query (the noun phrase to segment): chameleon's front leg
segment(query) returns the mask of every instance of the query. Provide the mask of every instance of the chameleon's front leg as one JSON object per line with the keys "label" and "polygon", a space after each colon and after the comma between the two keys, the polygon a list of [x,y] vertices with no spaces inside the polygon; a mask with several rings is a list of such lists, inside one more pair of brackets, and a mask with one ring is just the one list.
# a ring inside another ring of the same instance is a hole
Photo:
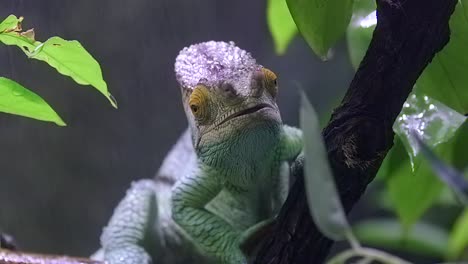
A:
{"label": "chameleon's front leg", "polygon": [[244,263],[245,259],[239,247],[239,238],[241,234],[240,230],[235,230],[231,225],[218,216],[205,209],[205,205],[211,201],[223,188],[215,171],[205,166],[201,165],[193,174],[183,179],[174,187],[172,199],[173,208],[172,212],[174,221],[180,225],[190,236],[194,243],[205,252],[217,257],[224,263]]}
{"label": "chameleon's front leg", "polygon": [[142,180],[132,184],[125,197],[118,205],[107,227],[105,228],[101,238],[102,249],[92,257],[95,259],[104,260],[110,264],[147,264],[151,263],[151,258],[145,249],[148,247],[153,225],[157,215],[156,197],[155,186],[153,180]]}

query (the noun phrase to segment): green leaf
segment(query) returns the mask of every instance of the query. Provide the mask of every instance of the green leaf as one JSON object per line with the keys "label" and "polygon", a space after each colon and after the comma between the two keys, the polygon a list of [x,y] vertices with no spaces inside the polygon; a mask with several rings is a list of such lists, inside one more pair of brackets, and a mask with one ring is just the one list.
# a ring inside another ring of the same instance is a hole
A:
{"label": "green leaf", "polygon": [[7,18],[0,23],[0,33],[2,33],[6,31],[13,31],[17,29],[18,29],[18,25],[20,25],[21,21],[21,19],[19,19],[15,16],[13,15],[9,15]]}
{"label": "green leaf", "polygon": [[69,41],[63,39],[59,37],[52,37],[45,42],[37,46],[34,51],[27,53],[27,55],[31,58],[44,61],[54,68],[60,73],[70,77],[79,84],[93,86],[105,96],[116,109],[117,107],[116,101],[108,91],[106,82],[103,80],[101,68],[98,63],[85,49],[77,40]]}
{"label": "green leaf", "polygon": [[285,0],[268,0],[267,7],[267,21],[269,29],[274,41],[276,53],[280,55],[284,54],[289,44],[298,31],[293,19],[290,13]]}
{"label": "green leaf", "polygon": [[353,0],[287,0],[288,7],[299,30],[306,41],[315,53],[322,58],[326,58],[329,50],[343,35],[349,23],[352,13]]}
{"label": "green leaf", "polygon": [[[439,200],[441,194],[445,186],[437,177],[431,168],[431,164],[420,156],[415,158],[414,172],[411,171],[411,165],[409,157],[399,137],[396,137],[394,146],[387,155],[384,161],[387,164],[383,171],[378,172],[382,173],[381,178],[385,179],[387,183],[389,199],[404,226],[409,227],[419,219],[429,207]],[[446,162],[454,165],[459,169],[465,168],[468,164],[466,157],[466,149],[468,149],[468,124],[466,121],[456,132],[452,139],[435,147],[434,152]]]}
{"label": "green leaf", "polygon": [[375,26],[377,22],[376,11],[376,2],[371,0],[354,0],[353,14],[346,32],[348,49],[352,65],[356,69],[357,69],[368,48]]}
{"label": "green leaf", "polygon": [[350,228],[341,204],[340,199],[335,186],[334,179],[329,163],[326,150],[320,130],[317,114],[309,102],[305,94],[302,93],[301,107],[300,112],[300,122],[304,135],[304,176],[305,186],[309,209],[315,223],[321,232],[328,237],[334,240],[340,240],[350,233]]}
{"label": "green leaf", "polygon": [[[450,141],[466,119],[464,116],[459,114],[441,103],[426,96],[419,96],[412,94],[405,103],[403,109],[393,127],[395,133],[399,136],[399,140],[389,158],[398,159],[393,164],[393,171],[387,178],[390,199],[392,200],[395,209],[404,226],[408,227],[415,223],[424,212],[435,202],[443,187],[442,182],[435,177],[438,175],[431,170],[434,160],[428,160],[417,155],[422,145],[413,137],[411,133],[415,132],[427,142],[432,147],[438,146],[437,151],[441,156],[449,160],[452,156],[453,141]],[[405,147],[410,158],[410,164],[402,161],[402,156],[407,156],[404,150],[398,148],[401,141]]]}
{"label": "green leaf", "polygon": [[467,72],[468,66],[468,0],[459,0],[454,12],[450,20],[450,27],[451,33],[449,43],[437,54],[418,80],[416,87],[417,93],[424,93],[438,100],[459,112],[464,113],[468,113],[468,89],[466,89],[468,82],[468,76]]}
{"label": "green leaf", "polygon": [[459,258],[462,254],[468,247],[468,209],[466,209],[457,219],[455,223],[452,228],[448,244],[447,258],[451,260],[455,260]]}
{"label": "green leaf", "polygon": [[466,117],[460,114],[443,104],[427,96],[412,94],[408,98],[404,104],[402,109],[393,126],[393,130],[401,139],[410,157],[411,161],[418,155],[421,144],[415,138],[410,135],[414,132],[423,139],[425,143],[432,147],[450,140],[465,121]]}
{"label": "green leaf", "polygon": [[[385,178],[387,185],[389,198],[400,220],[405,228],[408,228],[416,222],[423,214],[436,200],[440,194],[444,186],[438,179],[430,168],[428,162],[418,156],[414,161],[414,172],[405,149],[401,141],[396,138],[391,154],[386,157],[391,162],[389,173]],[[450,148],[447,143],[443,143],[436,147],[437,153],[445,154],[447,158],[450,154]]]}
{"label": "green leaf", "polygon": [[425,158],[427,159],[435,173],[438,175],[440,180],[442,181],[452,189],[460,200],[466,206],[468,206],[468,182],[464,178],[463,174],[451,166],[447,165],[438,157],[432,151],[423,141],[417,133],[413,131],[412,136],[416,142],[418,147]]}
{"label": "green leaf", "polygon": [[105,96],[116,109],[117,104],[114,98],[108,91],[107,85],[102,76],[102,72],[98,63],[86,50],[78,41],[68,41],[58,37],[53,37],[42,43],[34,39],[34,30],[29,30],[22,33],[21,24],[22,18],[19,19],[15,16],[11,15],[0,24],[0,28],[4,28],[5,30],[0,30],[0,41],[7,45],[12,45],[20,47],[27,56],[31,58],[44,61],[54,68],[60,73],[70,77],[76,82],[83,85],[90,85],[94,87]]}
{"label": "green leaf", "polygon": [[3,112],[27,117],[45,121],[53,122],[60,126],[64,126],[66,125],[58,115],[41,97],[17,83],[7,78],[0,77],[0,111]]}
{"label": "green leaf", "polygon": [[436,258],[440,258],[444,256],[447,250],[448,236],[446,231],[436,226],[420,222],[415,224],[411,229],[407,230],[397,221],[393,219],[373,219],[360,222],[353,226],[353,231],[359,241],[368,245],[418,254],[424,256]]}
{"label": "green leaf", "polygon": [[12,45],[20,47],[25,52],[34,50],[39,43],[34,40],[34,31],[30,30],[25,32],[22,32],[21,22],[23,18],[18,18],[13,15],[9,15],[0,25],[0,41],[7,45]]}

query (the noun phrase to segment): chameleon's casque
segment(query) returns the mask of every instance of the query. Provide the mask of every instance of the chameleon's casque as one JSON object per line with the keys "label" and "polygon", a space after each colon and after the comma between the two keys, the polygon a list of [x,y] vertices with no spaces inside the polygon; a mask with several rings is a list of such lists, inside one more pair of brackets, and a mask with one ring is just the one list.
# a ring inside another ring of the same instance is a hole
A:
{"label": "chameleon's casque", "polygon": [[176,79],[181,86],[186,88],[193,89],[198,83],[203,82],[209,86],[214,86],[223,81],[238,79],[262,67],[256,63],[256,61],[250,53],[235,46],[234,42],[222,42],[211,41],[192,45],[181,50],[176,59],[175,68]]}

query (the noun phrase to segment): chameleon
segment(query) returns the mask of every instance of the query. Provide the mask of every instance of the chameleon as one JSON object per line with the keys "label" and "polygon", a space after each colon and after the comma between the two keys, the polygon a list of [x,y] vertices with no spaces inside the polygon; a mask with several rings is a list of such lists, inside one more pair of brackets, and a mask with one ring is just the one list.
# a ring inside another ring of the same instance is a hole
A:
{"label": "chameleon", "polygon": [[297,157],[302,149],[302,133],[300,129],[283,124],[276,100],[278,92],[277,76],[274,72],[257,63],[250,53],[238,47],[233,42],[209,41],[192,45],[181,50],[175,61],[175,75],[181,91],[182,103],[188,122],[188,127],[167,155],[154,179],[145,179],[134,182],[115,210],[101,237],[101,248],[93,257],[111,264],[172,263],[246,263],[247,257],[239,246],[274,218],[287,196],[289,185],[289,163]]}

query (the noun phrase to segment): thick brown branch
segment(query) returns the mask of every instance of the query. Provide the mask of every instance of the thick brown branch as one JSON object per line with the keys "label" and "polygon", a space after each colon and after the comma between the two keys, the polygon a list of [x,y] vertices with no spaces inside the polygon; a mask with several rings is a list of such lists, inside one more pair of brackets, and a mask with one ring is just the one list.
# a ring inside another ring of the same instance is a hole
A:
{"label": "thick brown branch", "polygon": [[[323,134],[326,143],[330,161],[345,209],[349,211],[364,192],[369,182],[373,180],[380,165],[393,143],[392,125],[395,120],[418,77],[437,52],[447,44],[450,35],[448,22],[458,0],[377,0],[377,12],[378,22],[367,52],[341,104],[334,112]],[[302,160],[297,160],[294,174],[298,176],[290,194],[279,215],[273,232],[266,237],[254,263],[268,264],[273,263],[323,263],[333,242],[319,232],[313,223],[309,214],[304,191],[302,172]]]}

